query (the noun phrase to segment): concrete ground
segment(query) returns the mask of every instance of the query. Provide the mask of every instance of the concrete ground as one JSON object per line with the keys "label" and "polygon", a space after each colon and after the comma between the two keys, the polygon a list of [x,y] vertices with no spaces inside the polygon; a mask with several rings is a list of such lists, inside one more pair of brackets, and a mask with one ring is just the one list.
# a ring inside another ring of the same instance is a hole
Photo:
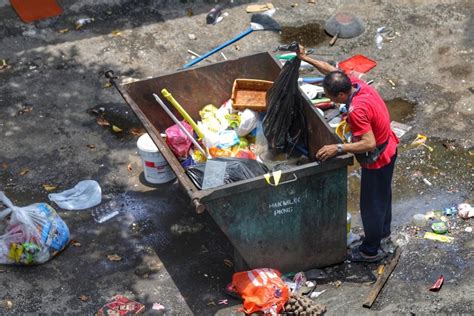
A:
{"label": "concrete ground", "polygon": [[[205,15],[215,1],[105,0],[60,1],[65,12],[59,17],[31,24],[22,23],[6,0],[0,0],[0,60],[4,58],[9,66],[0,70],[0,133],[3,147],[0,153],[0,188],[19,206],[48,200],[44,185],[56,186],[59,192],[84,179],[96,179],[105,193],[102,205],[92,210],[60,212],[77,243],[46,264],[33,267],[1,266],[0,314],[93,314],[114,295],[121,294],[144,303],[148,314],[235,314],[240,302],[229,298],[229,305],[218,305],[219,300],[228,298],[221,291],[231,279],[233,254],[232,247],[208,214],[196,215],[177,183],[153,186],[144,184],[140,161],[136,151],[136,132],[142,125],[115,90],[107,87],[103,73],[111,68],[122,78],[144,78],[174,71],[190,59],[186,49],[203,53],[244,30],[250,22],[244,8],[250,1],[224,2],[229,16],[216,26],[205,25]],[[474,22],[472,1],[416,0],[378,1],[317,1],[313,4],[302,1],[272,1],[278,9],[274,17],[284,28],[282,35],[266,32],[256,32],[222,51],[230,58],[271,50],[284,40],[302,40],[307,47],[313,47],[321,59],[340,61],[356,54],[363,54],[377,61],[378,66],[367,75],[390,106],[394,118],[414,127],[402,140],[394,185],[394,237],[404,246],[401,261],[372,310],[360,307],[370,288],[376,265],[343,264],[325,269],[329,277],[319,282],[317,290],[329,289],[316,301],[327,305],[329,314],[414,313],[472,313],[473,251],[472,233],[463,231],[473,222],[450,218],[453,245],[424,240],[422,232],[410,227],[412,215],[446,207],[465,201],[472,202],[473,155],[472,128]],[[334,47],[327,46],[330,39],[319,26],[338,10],[357,14],[367,24],[365,33],[354,39],[337,41]],[[354,215],[354,226],[360,226],[357,210],[358,170],[354,169],[349,178],[349,209]],[[393,28],[395,36],[379,50],[375,46],[375,32],[380,25]],[[408,146],[417,133],[425,134],[434,151]],[[124,130],[119,133],[96,123],[96,111],[102,111],[107,120]],[[445,285],[438,294],[426,291],[441,273],[446,277]],[[97,213],[119,210],[118,216],[100,225],[96,221]],[[75,31],[74,22],[82,17],[94,17],[95,21]],[[152,311],[155,302],[166,306],[164,311]],[[109,254],[119,254],[121,261],[108,261]],[[214,55],[211,61],[222,61],[221,55]],[[343,281],[337,288],[334,281]]]}

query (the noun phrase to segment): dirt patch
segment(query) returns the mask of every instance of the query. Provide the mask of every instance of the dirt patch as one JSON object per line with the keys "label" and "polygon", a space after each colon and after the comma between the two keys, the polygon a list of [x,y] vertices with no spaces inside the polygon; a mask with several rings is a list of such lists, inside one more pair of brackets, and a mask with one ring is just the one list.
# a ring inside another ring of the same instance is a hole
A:
{"label": "dirt patch", "polygon": [[307,24],[300,27],[283,27],[281,35],[281,42],[286,43],[290,43],[296,41],[305,46],[315,46],[323,42],[330,37],[325,33],[323,26],[320,23],[315,22]]}
{"label": "dirt patch", "polygon": [[440,68],[440,72],[448,72],[455,78],[464,78],[468,76],[472,73],[472,66],[469,64],[459,64],[452,66],[448,67]]}

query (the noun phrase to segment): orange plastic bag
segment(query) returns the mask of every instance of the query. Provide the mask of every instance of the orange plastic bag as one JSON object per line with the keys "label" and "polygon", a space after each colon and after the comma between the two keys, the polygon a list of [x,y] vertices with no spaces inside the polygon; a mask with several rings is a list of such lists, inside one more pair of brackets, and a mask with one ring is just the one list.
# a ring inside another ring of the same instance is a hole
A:
{"label": "orange plastic bag", "polygon": [[234,288],[242,297],[244,301],[243,306],[243,310],[246,314],[250,314],[261,311],[265,313],[265,315],[277,315],[283,308],[289,297],[289,289],[280,277],[281,273],[274,269],[264,268],[262,269],[256,269],[249,271],[235,273],[233,276],[232,284]]}

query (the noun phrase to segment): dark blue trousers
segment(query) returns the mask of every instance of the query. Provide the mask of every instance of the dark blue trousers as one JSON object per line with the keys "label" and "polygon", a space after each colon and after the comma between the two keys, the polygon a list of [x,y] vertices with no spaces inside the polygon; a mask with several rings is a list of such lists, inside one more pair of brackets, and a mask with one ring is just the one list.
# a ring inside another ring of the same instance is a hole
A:
{"label": "dark blue trousers", "polygon": [[395,163],[397,156],[396,152],[389,164],[379,169],[370,169],[362,168],[361,179],[360,205],[361,215],[365,236],[365,238],[359,250],[368,256],[376,255],[380,246],[381,239],[390,236],[391,230],[390,226],[392,217],[392,193],[391,186]]}

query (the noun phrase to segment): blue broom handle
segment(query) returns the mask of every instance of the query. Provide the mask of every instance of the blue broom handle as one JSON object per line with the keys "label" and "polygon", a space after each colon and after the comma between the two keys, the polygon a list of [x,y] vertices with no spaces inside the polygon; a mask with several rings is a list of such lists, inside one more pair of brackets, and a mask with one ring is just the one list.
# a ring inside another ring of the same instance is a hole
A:
{"label": "blue broom handle", "polygon": [[240,34],[234,38],[224,43],[205,54],[200,57],[193,60],[184,65],[183,68],[188,68],[196,64],[215,53],[228,46],[236,42],[249,34],[254,31],[250,26],[248,29]]}

